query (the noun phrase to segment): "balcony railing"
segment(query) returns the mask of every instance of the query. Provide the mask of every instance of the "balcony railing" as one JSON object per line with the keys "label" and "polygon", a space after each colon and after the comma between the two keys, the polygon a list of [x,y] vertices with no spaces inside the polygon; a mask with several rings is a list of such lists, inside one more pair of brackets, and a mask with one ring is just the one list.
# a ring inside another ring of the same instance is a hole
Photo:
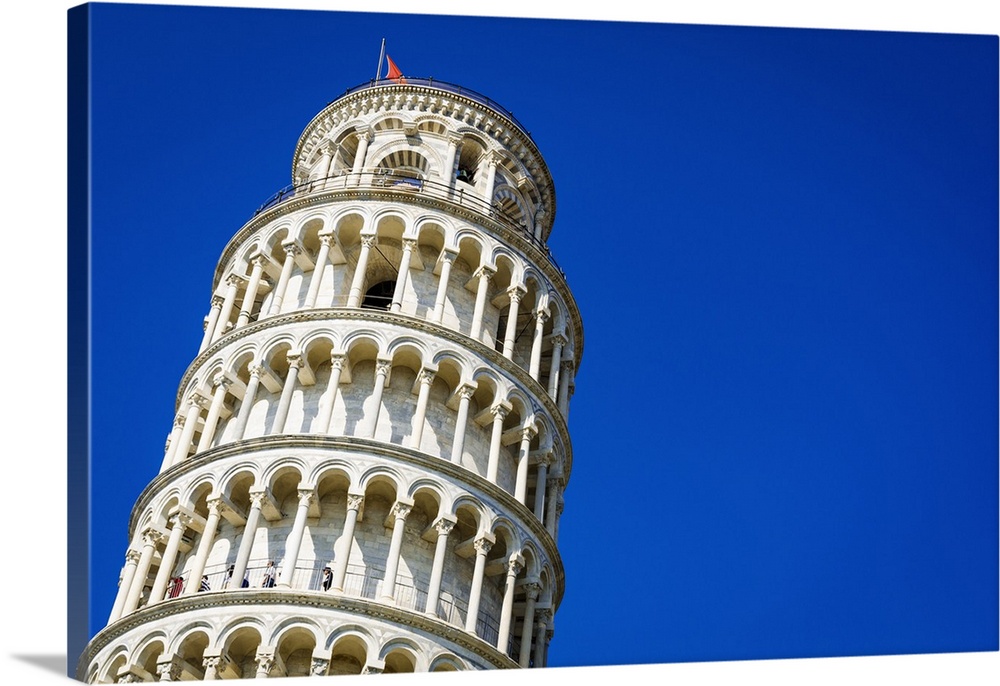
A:
{"label": "balcony railing", "polygon": [[[267,560],[259,560],[248,563],[244,583],[237,582],[229,578],[229,566],[224,564],[208,566],[203,573],[207,578],[208,592],[218,592],[241,588],[263,589]],[[385,570],[377,567],[366,567],[348,564],[342,596],[379,601],[384,584]],[[412,579],[398,577],[394,590],[394,606],[422,613],[426,609],[427,591],[416,587]],[[436,610],[438,618],[457,627],[464,628],[468,607],[467,601],[441,589]],[[290,588],[297,591],[306,590],[322,592],[323,565],[315,563],[309,565],[297,565],[292,576]],[[499,635],[499,619],[481,610],[477,622],[476,635],[489,644],[495,646]],[[180,596],[188,583],[200,581],[186,579],[184,584],[169,584],[166,599]],[[511,654],[514,646],[512,637],[509,642],[507,653]],[[280,588],[274,587],[275,592],[281,592]],[[280,578],[280,569],[276,572]]]}
{"label": "balcony railing", "polygon": [[[530,139],[532,138],[530,133],[517,119],[512,112],[508,110],[495,101],[480,93],[468,88],[455,84],[430,78],[412,77],[407,76],[399,79],[385,79],[373,80],[347,89],[337,100],[357,92],[369,89],[402,85],[424,86],[460,95],[476,102],[482,104],[499,113],[508,119],[523,133]],[[333,104],[336,100],[328,104]]]}
{"label": "balcony railing", "polygon": [[254,217],[271,208],[293,199],[314,193],[341,190],[363,190],[388,191],[398,193],[403,197],[410,195],[421,195],[472,210],[501,224],[511,231],[528,241],[541,251],[565,279],[565,275],[546,244],[534,236],[525,223],[504,210],[499,204],[491,204],[473,192],[467,192],[463,187],[453,188],[441,182],[417,178],[385,168],[368,168],[357,172],[348,171],[323,178],[286,186],[270,196],[254,211]]}

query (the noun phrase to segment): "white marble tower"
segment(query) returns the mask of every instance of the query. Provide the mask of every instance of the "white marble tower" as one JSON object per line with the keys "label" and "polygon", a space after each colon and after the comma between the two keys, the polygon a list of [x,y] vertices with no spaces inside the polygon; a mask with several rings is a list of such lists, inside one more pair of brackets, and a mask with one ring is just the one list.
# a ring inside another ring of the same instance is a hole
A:
{"label": "white marble tower", "polygon": [[94,683],[506,668],[544,666],[565,581],[556,539],[572,457],[566,417],[582,349],[582,322],[562,272],[545,246],[556,213],[553,181],[529,133],[512,115],[486,97],[453,84],[409,78],[371,82],[349,90],[321,111],[305,128],[293,153],[292,185],[268,200],[225,246],[215,272],[202,342],[179,385],[174,422],[158,474],[141,493],[132,511],[118,593],[107,626],[92,639],[78,664],[77,678]]}

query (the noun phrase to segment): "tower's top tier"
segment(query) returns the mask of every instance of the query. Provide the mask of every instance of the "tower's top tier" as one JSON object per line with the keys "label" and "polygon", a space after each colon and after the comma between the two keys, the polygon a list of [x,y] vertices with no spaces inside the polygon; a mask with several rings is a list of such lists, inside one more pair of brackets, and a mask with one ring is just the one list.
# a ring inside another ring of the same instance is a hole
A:
{"label": "tower's top tier", "polygon": [[359,188],[369,184],[410,189],[448,198],[453,202],[475,209],[527,234],[536,241],[544,243],[552,229],[555,212],[555,193],[551,175],[529,132],[513,114],[485,96],[460,86],[431,79],[407,77],[372,81],[349,89],[313,118],[299,138],[292,164],[292,182],[296,186],[321,180],[354,176]]}

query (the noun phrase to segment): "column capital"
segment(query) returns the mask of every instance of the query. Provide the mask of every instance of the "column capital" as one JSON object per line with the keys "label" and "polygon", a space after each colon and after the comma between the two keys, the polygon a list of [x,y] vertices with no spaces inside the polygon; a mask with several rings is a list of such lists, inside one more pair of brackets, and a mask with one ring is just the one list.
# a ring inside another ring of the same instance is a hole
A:
{"label": "column capital", "polygon": [[552,612],[550,608],[538,608],[535,612],[535,618],[537,624],[548,627],[547,626],[552,617]]}
{"label": "column capital", "polygon": [[567,358],[562,360],[560,364],[560,369],[568,371],[572,371],[574,367],[574,362],[571,358]]}
{"label": "column capital", "polygon": [[458,253],[451,250],[447,248],[443,248],[441,252],[439,258],[442,262],[446,262],[450,264],[454,263],[454,262],[458,255]]}
{"label": "column capital", "polygon": [[424,384],[432,384],[436,376],[437,370],[425,367],[419,371],[418,376],[419,383]]}
{"label": "column capital", "polygon": [[315,498],[316,494],[315,488],[303,488],[301,487],[297,489],[298,500],[298,504],[300,507],[304,505],[309,506]]}
{"label": "column capital", "polygon": [[225,375],[226,374],[220,372],[214,376],[212,380],[212,384],[213,388],[218,388],[216,387],[222,386],[228,389],[232,384],[232,380]]}
{"label": "column capital", "polygon": [[526,293],[526,290],[521,286],[516,284],[509,287],[506,292],[510,299],[512,303],[519,303],[523,297]]}
{"label": "column capital", "polygon": [[551,316],[549,312],[544,309],[539,309],[535,311],[536,320],[543,324],[548,321]]}
{"label": "column capital", "polygon": [[186,418],[184,414],[177,414],[174,419],[172,428],[178,429],[182,429],[186,421]]}
{"label": "column capital", "polygon": [[380,358],[376,360],[376,375],[381,375],[386,376],[390,373],[392,365],[392,360],[388,360]]}
{"label": "column capital", "polygon": [[530,440],[535,437],[538,432],[536,426],[523,426],[521,429],[521,436],[522,440]]}
{"label": "column capital", "polygon": [[523,584],[523,588],[526,594],[528,600],[535,601],[537,600],[542,586],[536,581],[530,581]]}
{"label": "column capital", "polygon": [[182,671],[180,666],[172,657],[167,660],[157,663],[156,667],[156,671],[160,681],[179,681],[181,676]]}
{"label": "column capital", "polygon": [[361,235],[360,239],[362,246],[368,248],[372,248],[375,244],[377,239],[376,235]]}
{"label": "column capital", "polygon": [[248,262],[255,267],[263,268],[268,262],[268,257],[264,253],[260,252],[256,252],[249,258]]}
{"label": "column capital", "polygon": [[477,390],[477,386],[470,384],[464,383],[458,387],[458,394],[460,399],[467,400],[471,399]]}
{"label": "column capital", "polygon": [[559,346],[560,347],[564,346],[568,343],[568,339],[563,332],[556,332],[549,336],[549,340],[553,347]]}
{"label": "column capital", "polygon": [[144,545],[149,545],[154,546],[160,542],[163,538],[163,534],[159,531],[154,529],[148,529],[142,533],[142,537]]}
{"label": "column capital", "polygon": [[494,543],[485,537],[481,537],[474,540],[473,546],[477,553],[477,554],[486,555],[490,551]]}
{"label": "column capital", "polygon": [[169,516],[168,521],[171,527],[171,530],[175,529],[179,527],[182,530],[188,527],[191,523],[193,519],[190,515],[181,512],[177,512]]}
{"label": "column capital", "polygon": [[240,283],[246,281],[245,277],[235,273],[229,273],[225,278],[226,284],[232,287],[238,287]]}
{"label": "column capital", "polygon": [[496,273],[496,269],[488,265],[482,265],[474,272],[473,276],[477,278],[484,278],[488,281],[494,277]]}
{"label": "column capital", "polygon": [[450,534],[457,522],[448,519],[440,518],[433,524],[436,531],[439,536],[446,536]]}
{"label": "column capital", "polygon": [[321,245],[329,246],[333,245],[334,241],[334,237],[332,233],[322,233],[318,235]]}
{"label": "column capital", "polygon": [[329,668],[330,661],[328,659],[324,658],[313,657],[310,666],[310,674],[313,676],[322,676],[326,675]]}
{"label": "column capital", "polygon": [[261,507],[267,497],[267,494],[265,490],[250,490],[249,496],[251,507]]}
{"label": "column capital", "polygon": [[404,520],[410,513],[412,509],[412,505],[400,501],[396,501],[390,509],[390,515],[393,516],[396,521]]}
{"label": "column capital", "polygon": [[514,559],[508,561],[507,570],[507,575],[511,577],[515,577],[521,572],[523,568],[523,564],[518,560]]}
{"label": "column capital", "polygon": [[224,303],[224,297],[217,295],[213,295],[211,299],[211,307],[214,308],[221,309]]}
{"label": "column capital", "polygon": [[506,418],[512,408],[511,406],[504,401],[502,401],[491,406],[489,410],[495,420],[498,416],[501,420]]}
{"label": "column capital", "polygon": [[203,408],[207,406],[208,400],[199,392],[194,390],[188,397],[188,403],[189,407],[197,406]]}
{"label": "column capital", "polygon": [[539,466],[543,465],[547,468],[555,462],[555,455],[551,452],[547,452],[538,456],[536,461]]}
{"label": "column capital", "polygon": [[303,361],[300,352],[296,351],[289,351],[286,355],[289,367],[299,368],[303,365]]}
{"label": "column capital", "polygon": [[282,242],[282,248],[287,256],[293,257],[304,251],[297,242],[298,241],[292,241]]}
{"label": "column capital", "polygon": [[346,362],[346,353],[336,353],[332,352],[330,356],[331,365],[331,369],[337,369],[342,370],[345,362]]}
{"label": "column capital", "polygon": [[135,549],[129,548],[126,552],[125,556],[127,565],[129,563],[138,563],[141,556],[141,552]]}
{"label": "column capital", "polygon": [[225,502],[221,496],[218,496],[213,498],[209,498],[206,502],[210,515],[214,513],[215,514],[222,515],[229,510],[229,509]]}
{"label": "column capital", "polygon": [[254,363],[249,366],[248,370],[251,377],[255,377],[259,378],[264,371],[264,368],[262,364],[258,362],[259,363]]}
{"label": "column capital", "polygon": [[359,511],[363,505],[364,501],[364,495],[348,494],[347,499],[347,510],[350,511],[350,510]]}
{"label": "column capital", "polygon": [[412,251],[412,250],[416,249],[418,244],[417,239],[411,238],[402,238],[402,245],[404,250],[408,248]]}

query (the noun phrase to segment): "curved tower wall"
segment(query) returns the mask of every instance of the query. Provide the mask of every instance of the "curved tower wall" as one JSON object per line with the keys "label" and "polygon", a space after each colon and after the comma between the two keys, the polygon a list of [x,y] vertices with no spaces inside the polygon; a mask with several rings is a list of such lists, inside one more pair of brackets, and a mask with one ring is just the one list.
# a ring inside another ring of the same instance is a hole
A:
{"label": "curved tower wall", "polygon": [[293,157],[292,185],[268,200],[225,246],[216,271],[200,349],[179,383],[175,416],[157,477],[143,490],[133,509],[118,594],[107,627],[90,641],[77,675],[89,683],[544,666],[565,579],[556,539],[572,457],[566,418],[582,347],[581,320],[562,273],[545,245],[556,210],[552,179],[531,138],[513,117],[481,95],[447,84],[410,79],[377,82],[348,91],[316,116],[301,135]]}

